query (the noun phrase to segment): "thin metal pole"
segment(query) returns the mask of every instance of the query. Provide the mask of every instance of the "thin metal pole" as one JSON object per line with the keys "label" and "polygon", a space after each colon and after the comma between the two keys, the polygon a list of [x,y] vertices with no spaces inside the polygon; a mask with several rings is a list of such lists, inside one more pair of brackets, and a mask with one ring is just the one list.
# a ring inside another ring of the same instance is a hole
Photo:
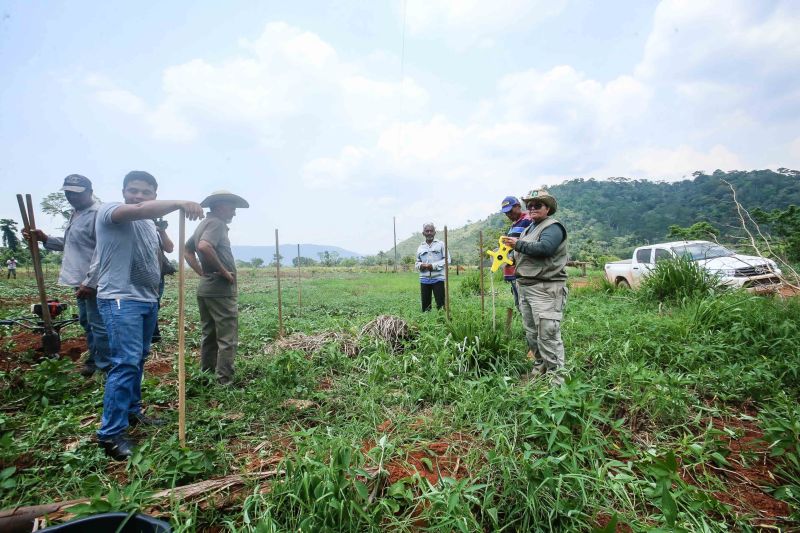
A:
{"label": "thin metal pole", "polygon": [[302,299],[301,276],[301,260],[300,249],[300,245],[298,242],[297,247],[297,262],[298,284],[298,311],[302,306]]}
{"label": "thin metal pole", "polygon": [[483,233],[481,230],[479,233],[479,265],[480,285],[480,289],[481,311],[482,319],[485,315],[484,282],[484,254]]}
{"label": "thin metal pole", "polygon": [[281,277],[280,274],[280,264],[279,241],[278,229],[275,229],[276,255],[275,253],[276,265],[277,291],[278,309],[278,319],[279,323],[278,338],[283,337],[284,331],[282,309]]}
{"label": "thin metal pole", "polygon": [[397,270],[397,248],[396,227],[396,217],[393,216],[393,222],[394,244],[394,271],[396,274]]}
{"label": "thin metal pole", "polygon": [[445,306],[447,319],[450,319],[450,307],[449,284],[449,264],[448,257],[449,253],[448,244],[448,229],[446,225],[444,227],[444,235],[445,251],[444,255],[445,267]]}
{"label": "thin metal pole", "polygon": [[179,440],[181,447],[186,447],[186,397],[185,352],[185,264],[184,260],[185,244],[186,240],[185,235],[185,213],[184,209],[179,209],[179,236],[178,297],[178,370],[179,396],[178,400],[179,408]]}

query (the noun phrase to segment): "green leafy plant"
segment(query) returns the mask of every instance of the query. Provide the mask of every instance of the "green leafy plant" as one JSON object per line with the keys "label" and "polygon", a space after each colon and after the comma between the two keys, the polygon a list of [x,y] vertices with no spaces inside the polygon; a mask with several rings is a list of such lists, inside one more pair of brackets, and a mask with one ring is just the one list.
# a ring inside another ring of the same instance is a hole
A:
{"label": "green leafy plant", "polygon": [[695,262],[685,257],[681,257],[658,262],[655,267],[642,281],[639,293],[640,297],[647,300],[654,300],[660,302],[669,301],[676,302],[686,299],[705,296],[724,289],[719,280]]}

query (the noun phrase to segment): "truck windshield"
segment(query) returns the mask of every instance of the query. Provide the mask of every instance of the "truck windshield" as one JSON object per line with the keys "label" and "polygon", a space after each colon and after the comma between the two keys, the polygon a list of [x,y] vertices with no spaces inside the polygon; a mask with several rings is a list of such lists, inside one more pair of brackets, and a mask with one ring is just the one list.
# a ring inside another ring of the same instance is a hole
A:
{"label": "truck windshield", "polygon": [[696,243],[679,246],[673,246],[672,250],[678,257],[687,256],[693,261],[723,257],[727,257],[735,255],[735,253],[720,245],[712,243]]}

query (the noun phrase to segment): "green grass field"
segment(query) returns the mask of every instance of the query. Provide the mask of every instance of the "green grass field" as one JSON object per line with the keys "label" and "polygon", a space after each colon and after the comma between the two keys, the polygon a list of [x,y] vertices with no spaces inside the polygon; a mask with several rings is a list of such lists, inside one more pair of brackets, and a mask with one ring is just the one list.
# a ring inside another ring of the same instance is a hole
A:
{"label": "green grass field", "polygon": [[[177,280],[170,279],[160,321],[164,342],[154,349],[142,386],[148,412],[172,423],[159,429],[135,429],[139,450],[128,463],[110,463],[93,441],[102,405],[102,377],[83,380],[70,360],[36,362],[35,353],[16,347],[18,329],[2,328],[0,386],[0,508],[85,498],[91,501],[52,519],[113,509],[139,509],[168,518],[176,531],[630,531],[705,531],[798,530],[800,522],[800,300],[735,294],[696,294],[663,303],[605,286],[596,271],[587,280],[574,277],[563,326],[569,379],[557,389],[541,380],[523,384],[518,377],[528,369],[522,325],[516,311],[509,336],[505,330],[506,308],[512,304],[508,285],[496,280],[496,328],[492,324],[492,298],[487,294],[485,316],[481,316],[479,296],[466,289],[475,284],[475,273],[451,277],[451,321],[442,312],[420,313],[418,281],[413,273],[304,272],[300,307],[295,269],[285,271],[283,297],[286,334],[334,332],[355,335],[378,315],[396,315],[409,323],[413,335],[396,351],[387,341],[363,336],[353,357],[332,342],[315,353],[270,349],[278,333],[276,281],[272,270],[240,272],[240,344],[234,388],[211,385],[199,374],[196,354],[199,340],[193,276],[187,283],[187,448],[180,448],[177,437]],[[31,278],[0,284],[0,317],[19,315],[36,294]],[[243,476],[235,485],[185,498],[156,496],[157,491],[233,475]]]}

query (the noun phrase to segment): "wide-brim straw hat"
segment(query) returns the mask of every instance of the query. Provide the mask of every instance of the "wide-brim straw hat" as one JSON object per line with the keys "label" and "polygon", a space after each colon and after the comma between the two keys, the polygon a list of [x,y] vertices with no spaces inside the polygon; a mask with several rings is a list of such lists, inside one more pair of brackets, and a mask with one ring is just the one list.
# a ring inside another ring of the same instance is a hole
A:
{"label": "wide-brim straw hat", "polygon": [[214,204],[222,202],[230,202],[237,208],[249,208],[249,203],[241,197],[226,190],[220,190],[212,193],[201,202],[201,207],[209,208],[213,206]]}
{"label": "wide-brim straw hat", "polygon": [[554,214],[557,210],[557,201],[555,197],[549,194],[549,192],[543,189],[533,189],[528,194],[521,197],[521,201],[526,204],[534,200],[540,201],[549,207],[549,215]]}

